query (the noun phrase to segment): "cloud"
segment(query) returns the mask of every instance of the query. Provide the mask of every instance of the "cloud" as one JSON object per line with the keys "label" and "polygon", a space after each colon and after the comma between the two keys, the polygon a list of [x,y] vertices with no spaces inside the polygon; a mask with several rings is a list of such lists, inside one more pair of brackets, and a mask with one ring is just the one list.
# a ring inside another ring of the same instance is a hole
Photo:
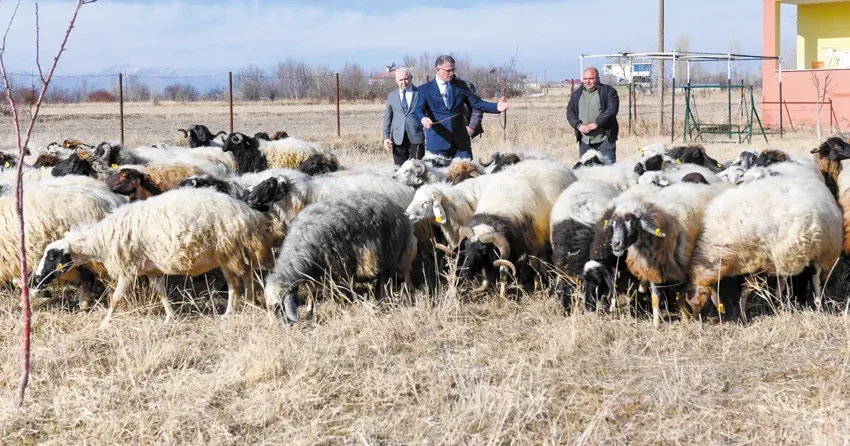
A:
{"label": "cloud", "polygon": [[[85,73],[120,64],[165,67],[215,73],[253,63],[266,66],[288,57],[339,68],[347,61],[363,63],[366,68],[379,67],[406,54],[454,52],[469,55],[474,63],[503,63],[517,51],[519,67],[541,72],[549,66],[553,76],[568,76],[567,70],[577,69],[579,53],[654,50],[656,43],[656,2],[647,0],[580,0],[552,2],[477,3],[454,7],[411,6],[377,10],[333,8],[311,4],[248,2],[201,3],[186,1],[148,2],[123,2],[101,0],[82,9],[61,64],[61,74]],[[692,51],[727,51],[733,39],[744,52],[760,52],[760,5],[755,2],[735,2],[737,14],[729,14],[723,4],[733,5],[732,0],[717,0],[710,5],[685,2],[667,7],[666,36],[669,47],[681,33],[689,36]],[[22,4],[10,34],[6,65],[28,71],[33,67],[34,12],[31,2]],[[47,63],[53,57],[74,5],[65,0],[40,2],[42,63]],[[0,1],[0,22],[8,18],[14,3]]]}

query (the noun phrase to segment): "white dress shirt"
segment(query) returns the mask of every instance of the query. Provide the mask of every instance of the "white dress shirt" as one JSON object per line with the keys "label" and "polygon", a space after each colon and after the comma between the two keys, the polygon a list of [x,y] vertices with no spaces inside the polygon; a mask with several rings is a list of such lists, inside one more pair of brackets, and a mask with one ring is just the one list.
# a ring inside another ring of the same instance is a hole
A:
{"label": "white dress shirt", "polygon": [[439,89],[442,100],[445,106],[448,107],[446,92],[446,85],[447,83],[439,78],[435,78],[436,81]]}

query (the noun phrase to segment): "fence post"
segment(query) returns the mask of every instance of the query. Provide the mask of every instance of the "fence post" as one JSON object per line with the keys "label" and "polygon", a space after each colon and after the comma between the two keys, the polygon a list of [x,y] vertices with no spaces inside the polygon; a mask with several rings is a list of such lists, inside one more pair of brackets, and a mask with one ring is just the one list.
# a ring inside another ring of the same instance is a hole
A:
{"label": "fence post", "polygon": [[119,73],[118,78],[119,100],[120,129],[120,142],[123,146],[125,141],[124,132],[124,105],[123,82],[123,73]]}
{"label": "fence post", "polygon": [[229,97],[229,129],[230,133],[234,133],[233,114],[233,88],[232,71],[228,73]]}
{"label": "fence post", "polygon": [[335,73],[335,79],[336,101],[336,134],[339,138],[341,134],[340,113],[340,90],[339,77],[339,73]]}
{"label": "fence post", "polygon": [[[507,141],[507,110],[505,110],[501,112],[503,116],[503,122],[502,126],[503,130],[503,141]],[[503,97],[507,97],[507,86],[503,87]]]}

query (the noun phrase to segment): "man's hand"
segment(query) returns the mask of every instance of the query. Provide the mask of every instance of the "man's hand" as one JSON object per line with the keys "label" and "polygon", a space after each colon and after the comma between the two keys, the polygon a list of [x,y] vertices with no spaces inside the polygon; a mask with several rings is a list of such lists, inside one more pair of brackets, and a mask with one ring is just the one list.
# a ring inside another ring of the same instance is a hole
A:
{"label": "man's hand", "polygon": [[588,132],[596,130],[598,127],[598,125],[594,122],[586,125]]}
{"label": "man's hand", "polygon": [[507,102],[506,97],[502,96],[504,97],[501,97],[497,105],[497,109],[500,113],[501,112],[505,110],[510,106]]}
{"label": "man's hand", "polygon": [[466,126],[466,129],[469,136],[472,137],[474,133],[475,130],[472,128],[468,126]]}
{"label": "man's hand", "polygon": [[587,124],[580,124],[577,129],[580,133],[585,134],[586,134],[589,132]]}
{"label": "man's hand", "polygon": [[421,121],[422,126],[426,129],[430,129],[432,125],[432,121],[428,117],[424,117]]}
{"label": "man's hand", "polygon": [[392,140],[388,139],[385,139],[383,142],[384,148],[386,152],[390,152],[392,147]]}

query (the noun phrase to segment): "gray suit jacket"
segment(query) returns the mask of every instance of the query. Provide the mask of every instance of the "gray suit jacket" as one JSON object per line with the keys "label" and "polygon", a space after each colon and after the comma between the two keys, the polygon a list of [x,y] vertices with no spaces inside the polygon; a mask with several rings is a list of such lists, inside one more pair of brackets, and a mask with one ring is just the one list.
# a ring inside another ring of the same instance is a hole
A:
{"label": "gray suit jacket", "polygon": [[410,104],[408,104],[408,110],[405,114],[402,109],[399,89],[397,88],[388,93],[386,107],[383,122],[383,139],[391,139],[395,145],[403,143],[405,131],[411,144],[423,144],[425,141],[424,130],[420,122],[416,120],[414,113],[414,109],[417,104],[418,98],[418,88],[412,85],[412,99]]}

